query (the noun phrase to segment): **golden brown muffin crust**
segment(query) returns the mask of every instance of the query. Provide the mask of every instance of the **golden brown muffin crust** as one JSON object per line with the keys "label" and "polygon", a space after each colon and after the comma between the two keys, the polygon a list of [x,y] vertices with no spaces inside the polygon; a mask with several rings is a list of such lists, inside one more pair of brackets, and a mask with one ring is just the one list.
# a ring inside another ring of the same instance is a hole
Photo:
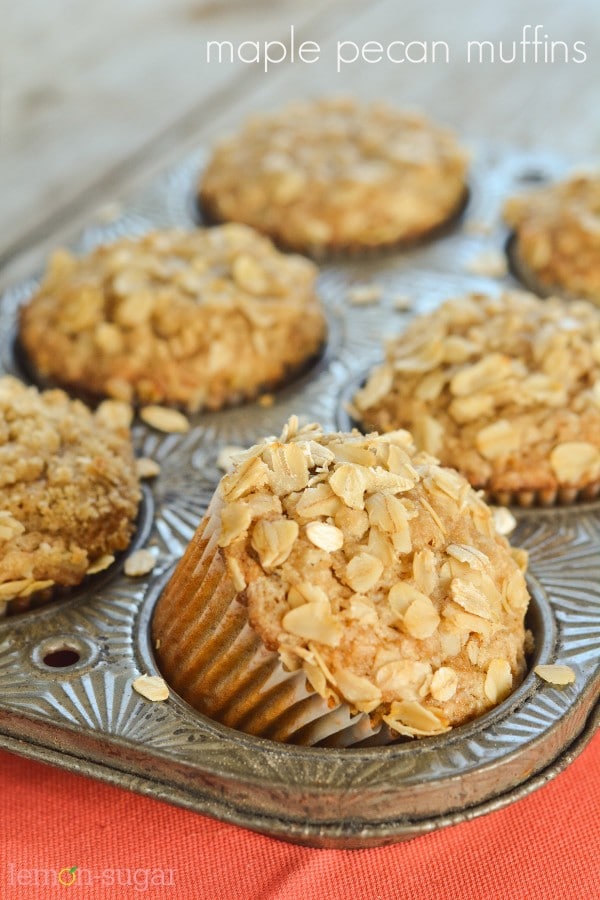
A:
{"label": "golden brown muffin crust", "polygon": [[564,181],[509,199],[504,208],[504,219],[513,228],[515,239],[514,250],[517,268],[524,273],[525,279],[546,293],[553,291],[575,298],[586,298],[600,305],[600,174],[576,176]]}
{"label": "golden brown muffin crust", "polygon": [[318,270],[308,260],[279,253],[268,240],[241,224],[191,232],[177,231],[154,232],[139,238],[123,238],[78,260],[63,250],[54,255],[38,292],[21,313],[20,341],[39,372],[65,386],[128,401],[171,404],[194,412],[203,408],[214,409],[256,396],[263,388],[277,386],[315,357],[326,338],[326,321],[314,287]]}
{"label": "golden brown muffin crust", "polygon": [[0,379],[0,600],[4,602],[22,599],[55,586],[71,586],[80,583],[89,569],[101,556],[126,549],[132,536],[140,495],[128,429],[111,426],[101,407],[96,414],[58,390],[41,393],[9,376]]}
{"label": "golden brown muffin crust", "polygon": [[324,99],[291,105],[276,114],[257,116],[248,121],[239,134],[218,145],[200,183],[201,204],[219,221],[241,221],[253,226],[285,246],[318,254],[326,250],[363,249],[416,240],[448,220],[459,208],[465,196],[466,156],[450,133],[416,114],[402,113],[383,103],[362,104],[350,99]]}
{"label": "golden brown muffin crust", "polygon": [[388,431],[402,426],[411,430],[419,447],[440,457],[443,464],[456,467],[476,487],[497,495],[532,491],[547,492],[549,498],[561,488],[583,489],[600,481],[600,313],[586,302],[569,302],[554,298],[545,300],[521,292],[507,292],[496,298],[476,294],[447,302],[431,314],[416,318],[403,334],[387,343],[386,362],[373,371],[353,402],[365,427]]}

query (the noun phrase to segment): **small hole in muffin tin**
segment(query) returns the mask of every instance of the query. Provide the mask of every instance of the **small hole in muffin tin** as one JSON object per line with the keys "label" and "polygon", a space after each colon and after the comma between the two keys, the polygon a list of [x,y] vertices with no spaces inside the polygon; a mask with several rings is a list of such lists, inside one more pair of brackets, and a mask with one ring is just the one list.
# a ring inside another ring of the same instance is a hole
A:
{"label": "small hole in muffin tin", "polygon": [[47,638],[43,640],[33,648],[31,655],[32,662],[40,671],[48,673],[75,672],[90,666],[97,659],[99,651],[95,644],[86,637],[70,634],[59,634]]}
{"label": "small hole in muffin tin", "polygon": [[69,647],[64,647],[47,653],[43,658],[43,662],[48,666],[55,668],[64,668],[74,666],[80,659],[80,655],[78,651]]}

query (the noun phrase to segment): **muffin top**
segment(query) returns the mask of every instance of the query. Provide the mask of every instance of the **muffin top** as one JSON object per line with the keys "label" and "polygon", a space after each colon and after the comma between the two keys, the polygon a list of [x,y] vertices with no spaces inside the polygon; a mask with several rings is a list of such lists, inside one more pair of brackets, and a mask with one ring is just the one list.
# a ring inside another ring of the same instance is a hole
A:
{"label": "muffin top", "polygon": [[193,412],[203,407],[214,408],[254,395],[317,352],[324,339],[326,327],[323,312],[315,292],[316,268],[310,261],[278,253],[269,240],[241,224],[193,231],[157,231],[141,237],[119,239],[113,244],[101,246],[80,260],[64,250],[54,254],[38,292],[21,313],[21,340],[40,373],[63,384],[123,400],[180,405]]}
{"label": "muffin top", "polygon": [[26,597],[54,586],[77,585],[101,557],[126,548],[131,538],[140,497],[128,428],[119,424],[110,401],[93,413],[80,402],[71,400],[62,391],[56,390],[41,393],[9,376],[0,378],[0,601],[4,602]]}
{"label": "muffin top", "polygon": [[600,305],[600,173],[576,176],[564,181],[509,199],[504,208],[504,218],[516,233],[516,265],[523,277],[534,289],[546,292],[554,290],[564,295],[589,299]]}
{"label": "muffin top", "polygon": [[365,427],[387,431],[400,427],[411,429],[418,447],[438,456],[444,464],[458,468],[474,486],[496,495],[533,491],[547,492],[550,500],[558,489],[595,485],[600,479],[600,313],[586,301],[570,302],[554,298],[546,300],[521,292],[507,292],[497,297],[474,294],[447,302],[431,314],[415,318],[404,333],[387,343],[385,363],[374,370],[352,401]]}
{"label": "muffin top", "polygon": [[450,133],[416,114],[402,113],[383,103],[363,104],[350,99],[324,99],[289,105],[278,113],[252,117],[238,134],[218,145],[200,183],[201,200],[209,214],[221,220],[235,220],[249,223],[288,247],[316,251],[379,246],[418,238],[448,219],[458,208],[465,194],[466,156]]}
{"label": "muffin top", "polygon": [[314,424],[301,429],[293,418],[279,440],[269,439],[238,457],[236,469],[221,481],[221,526],[219,545],[239,598],[248,605],[249,621],[268,649],[277,651],[287,669],[303,669],[312,688],[333,704],[345,700],[351,708],[381,718],[396,732],[408,736],[441,733],[499,703],[521,679],[524,668],[524,616],[529,597],[523,574],[527,555],[512,549],[496,529],[491,511],[459,473],[442,467],[429,455],[418,452],[405,430],[383,435],[325,434]]}

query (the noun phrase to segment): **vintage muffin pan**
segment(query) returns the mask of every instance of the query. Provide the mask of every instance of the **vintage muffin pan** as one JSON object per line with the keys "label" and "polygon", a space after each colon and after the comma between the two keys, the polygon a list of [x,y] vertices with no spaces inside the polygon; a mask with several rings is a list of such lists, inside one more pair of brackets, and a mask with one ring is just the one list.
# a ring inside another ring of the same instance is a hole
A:
{"label": "vintage muffin pan", "polygon": [[[325,353],[312,369],[273,396],[272,406],[253,404],[192,417],[188,434],[161,434],[139,422],[133,427],[136,452],[160,463],[160,474],[147,488],[135,546],[155,547],[158,563],[151,574],[133,579],[122,574],[122,562],[68,597],[34,611],[0,620],[0,744],[11,751],[52,763],[270,835],[313,846],[355,848],[399,841],[497,809],[534,790],[563,769],[586,746],[600,723],[600,587],[596,573],[600,556],[600,502],[543,510],[519,510],[512,542],[529,549],[531,605],[527,621],[537,640],[528,675],[516,692],[492,712],[443,736],[390,746],[343,750],[294,747],[244,735],[201,716],[174,694],[165,703],[151,703],[131,689],[139,673],[158,674],[149,633],[153,608],[173,568],[193,534],[220,477],[217,456],[224,445],[249,445],[267,434],[277,434],[292,413],[332,431],[348,423],[344,407],[351,389],[381,357],[381,338],[400,331],[413,313],[433,309],[445,298],[472,290],[494,290],[517,283],[502,265],[506,233],[498,215],[504,198],[522,187],[566,172],[565,163],[545,153],[518,153],[509,148],[476,147],[468,203],[462,221],[440,238],[407,251],[321,265],[320,288],[328,317],[329,339]],[[131,198],[112,222],[94,222],[71,244],[77,253],[118,236],[173,225],[193,227],[196,221],[195,188],[205,154],[197,153]],[[35,278],[9,289],[1,299],[0,370],[32,380],[15,347],[17,310],[35,289]],[[576,674],[575,684],[559,688],[540,681],[531,670],[534,664],[556,662],[568,664]],[[377,303],[352,304],[352,287],[375,284],[381,296]]]}

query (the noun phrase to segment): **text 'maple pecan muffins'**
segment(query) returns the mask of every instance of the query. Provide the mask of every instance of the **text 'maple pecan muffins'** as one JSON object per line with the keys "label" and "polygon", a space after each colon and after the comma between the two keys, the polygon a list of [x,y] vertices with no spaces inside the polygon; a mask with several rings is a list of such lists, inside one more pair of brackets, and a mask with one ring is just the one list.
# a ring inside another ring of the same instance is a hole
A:
{"label": "text 'maple pecan muffins'", "polygon": [[385,363],[371,372],[365,385],[355,396],[352,404],[364,428],[387,431],[402,427],[412,431],[418,447],[438,456],[444,465],[456,467],[476,488],[483,489],[496,502],[545,505],[595,497],[600,489],[600,312],[585,301],[571,302],[553,298],[546,300],[521,292],[507,292],[497,297],[474,294],[446,302],[434,312],[414,319],[405,332],[387,343]]}
{"label": "text 'maple pecan muffins'", "polygon": [[509,199],[504,208],[504,218],[513,230],[511,256],[517,273],[529,288],[540,294],[554,293],[573,298],[584,298],[600,305],[600,173],[574,176],[567,180],[546,186]]}
{"label": "text 'maple pecan muffins'", "polygon": [[349,745],[367,739],[383,744],[393,739],[441,734],[497,705],[521,682],[525,669],[524,648],[532,639],[523,626],[529,599],[524,577],[526,553],[511,549],[506,539],[497,533],[491,511],[458,472],[440,467],[435,459],[417,451],[405,430],[385,435],[323,434],[315,424],[299,430],[293,417],[279,440],[271,438],[239,456],[234,471],[223,478],[207,513],[158,602],[153,619],[153,637],[160,669],[173,688],[195,708],[220,722],[255,735],[300,744]]}
{"label": "text 'maple pecan muffins'", "polygon": [[94,413],[59,390],[40,392],[7,375],[0,379],[0,612],[24,610],[34,603],[53,598],[57,589],[78,585],[90,570],[107,566],[113,553],[126,549],[131,539],[141,496],[128,429],[117,423],[109,400]]}
{"label": "text 'maple pecan muffins'", "polygon": [[337,251],[360,251],[412,242],[427,235],[453,217],[461,209],[466,197],[467,156],[452,134],[418,114],[401,112],[381,102],[366,104],[350,99],[323,99],[289,105],[277,113],[251,117],[240,132],[217,146],[199,184],[201,208],[211,221],[243,221],[273,238],[278,244],[318,256]]}
{"label": "text 'maple pecan muffins'", "polygon": [[326,339],[326,320],[314,287],[318,271],[310,261],[278,252],[269,240],[243,225],[231,225],[193,231],[159,231],[101,246],[80,260],[62,250],[53,256],[39,290],[21,313],[20,341],[39,374],[65,387],[132,402],[180,406],[191,412],[214,409],[253,398],[263,390],[281,386],[315,359]]}

